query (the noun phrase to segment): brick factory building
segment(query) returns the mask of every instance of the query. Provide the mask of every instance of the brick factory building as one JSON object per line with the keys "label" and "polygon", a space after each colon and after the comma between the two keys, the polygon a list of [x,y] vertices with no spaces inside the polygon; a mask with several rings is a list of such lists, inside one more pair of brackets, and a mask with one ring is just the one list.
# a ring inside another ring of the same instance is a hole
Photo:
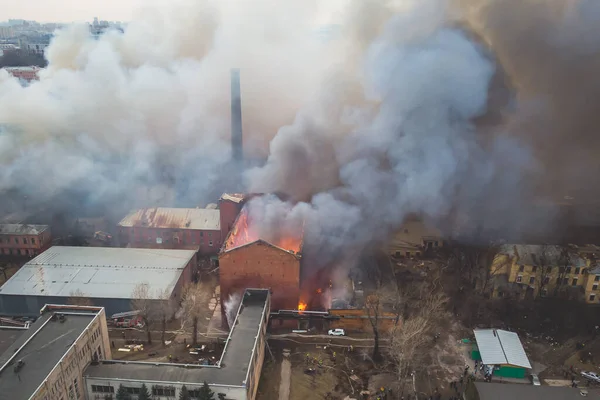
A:
{"label": "brick factory building", "polygon": [[302,238],[282,237],[277,240],[268,240],[257,235],[255,231],[248,227],[248,211],[245,207],[236,220],[225,242],[219,255],[219,273],[222,313],[225,314],[225,303],[232,294],[242,293],[245,287],[253,287],[271,290],[271,310],[285,309],[292,310],[299,308],[300,300],[301,255]]}
{"label": "brick factory building", "polygon": [[39,254],[48,248],[51,244],[51,233],[49,225],[6,224],[0,224],[0,254],[7,256],[27,256],[32,257]]}
{"label": "brick factory building", "polygon": [[36,315],[44,304],[65,304],[73,297],[84,297],[90,300],[94,306],[104,307],[109,315],[130,310],[133,292],[137,285],[147,283],[150,289],[150,300],[163,301],[159,292],[169,291],[172,299],[179,299],[184,285],[191,281],[192,272],[197,262],[195,250],[140,249],[126,248],[54,246],[27,263],[20,269],[0,288],[0,314],[14,316]]}
{"label": "brick factory building", "polygon": [[26,67],[8,67],[4,68],[9,74],[18,79],[21,79],[25,81],[30,82],[35,80],[39,80],[38,74],[41,68],[34,66],[28,66]]}
{"label": "brick factory building", "polygon": [[119,222],[119,237],[122,244],[126,244],[131,247],[197,250],[202,255],[216,255],[235,220],[244,202],[244,196],[240,194],[224,194],[219,201],[220,210],[214,205],[204,208],[150,208],[137,210],[129,214]]}

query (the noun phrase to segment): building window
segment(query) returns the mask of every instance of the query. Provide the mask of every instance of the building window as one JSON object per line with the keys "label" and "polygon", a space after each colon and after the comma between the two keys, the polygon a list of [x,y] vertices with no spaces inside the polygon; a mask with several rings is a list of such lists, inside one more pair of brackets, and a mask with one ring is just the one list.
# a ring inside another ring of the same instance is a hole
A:
{"label": "building window", "polygon": [[594,284],[592,287],[593,292],[594,291],[597,290],[598,286],[598,284]]}
{"label": "building window", "polygon": [[519,270],[519,272],[524,272],[524,266],[522,265],[520,265]]}
{"label": "building window", "polygon": [[568,274],[571,273],[571,267],[567,267],[566,269],[566,273]]}
{"label": "building window", "polygon": [[595,283],[596,282],[600,281],[600,275],[596,275],[594,279]]}
{"label": "building window", "polygon": [[97,393],[115,393],[114,387],[110,386],[95,385],[91,385],[91,388],[92,392]]}
{"label": "building window", "polygon": [[19,244],[19,242],[18,238],[14,238],[16,244]]}
{"label": "building window", "polygon": [[531,272],[535,273],[537,270],[537,266],[532,266]]}
{"label": "building window", "polygon": [[578,266],[576,269],[575,267],[575,272],[573,272],[577,275],[580,274],[580,269]]}
{"label": "building window", "polygon": [[411,255],[411,254],[408,250],[406,253],[406,257],[410,257]]}
{"label": "building window", "polygon": [[202,230],[200,233],[200,237],[203,237],[203,233]]}
{"label": "building window", "polygon": [[535,281],[535,277],[530,277],[529,279],[529,283],[530,285],[534,284]]}
{"label": "building window", "polygon": [[546,284],[548,284],[550,280],[551,279],[547,276],[543,279],[543,283]]}
{"label": "building window", "polygon": [[545,297],[546,295],[547,297],[548,292],[549,291],[545,288],[544,287],[541,291],[541,296]]}
{"label": "building window", "polygon": [[78,382],[76,378],[73,382],[73,384],[75,391],[76,398],[79,399],[80,397]]}
{"label": "building window", "polygon": [[20,252],[21,255],[26,255],[26,250],[25,249],[21,249]]}
{"label": "building window", "polygon": [[23,243],[26,244],[28,243],[27,238],[23,238]]}
{"label": "building window", "polygon": [[504,294],[502,291],[498,291],[498,297],[501,298],[505,295]]}
{"label": "building window", "polygon": [[175,388],[173,387],[169,387],[153,386],[152,389],[152,395],[155,396],[161,396],[174,397],[175,395]]}
{"label": "building window", "polygon": [[133,394],[137,395],[140,393],[141,389],[142,388],[130,387],[125,387],[124,385],[124,391],[129,394]]}
{"label": "building window", "polygon": [[552,271],[552,267],[548,266],[547,269],[547,274],[550,274]]}
{"label": "building window", "polygon": [[518,283],[521,283],[522,281],[522,275],[518,275],[516,279],[517,284]]}
{"label": "building window", "polygon": [[564,278],[563,280],[563,284],[566,285],[568,284],[569,279],[568,278]]}
{"label": "building window", "polygon": [[572,286],[576,286],[578,281],[578,278],[573,278],[572,282]]}
{"label": "building window", "polygon": [[36,243],[35,238],[31,238],[31,243],[34,244]]}
{"label": "building window", "polygon": [[597,294],[590,294],[589,299],[589,301],[595,301],[596,295]]}

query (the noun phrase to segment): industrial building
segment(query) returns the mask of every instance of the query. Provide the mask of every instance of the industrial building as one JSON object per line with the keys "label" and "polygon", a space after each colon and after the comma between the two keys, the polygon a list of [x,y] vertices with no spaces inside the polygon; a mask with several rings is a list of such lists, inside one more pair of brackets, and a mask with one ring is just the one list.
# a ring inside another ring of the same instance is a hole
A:
{"label": "industrial building", "polygon": [[182,386],[186,386],[189,392],[195,394],[205,381],[216,394],[225,394],[227,399],[236,400],[254,400],[256,395],[264,358],[266,329],[268,324],[270,303],[270,295],[268,290],[260,289],[245,289],[241,302],[220,359],[216,365],[203,366],[196,364],[186,364],[126,361],[105,361],[89,365],[83,375],[85,389],[89,399],[103,398],[107,394],[115,394],[120,384],[135,393],[144,383],[153,395],[176,399],[180,394]]}
{"label": "industrial building", "polygon": [[248,209],[244,208],[236,220],[225,242],[219,255],[219,266],[222,313],[225,314],[224,305],[225,301],[233,294],[242,292],[245,287],[253,287],[270,289],[272,297],[271,302],[272,310],[286,309],[291,310],[297,309],[300,302],[301,255],[302,237],[281,237],[270,241],[263,238],[252,228],[252,222],[249,222]]}
{"label": "industrial building", "polygon": [[52,238],[49,225],[9,224],[0,224],[0,254],[6,256],[27,256],[32,257],[38,255],[50,246]]}
{"label": "industrial building", "polygon": [[223,194],[219,201],[219,208],[213,204],[205,208],[150,208],[137,210],[131,213],[121,220],[118,225],[120,242],[131,247],[174,249],[188,249],[198,251],[200,255],[216,255],[245,201],[244,194]]}
{"label": "industrial building", "polygon": [[503,330],[489,329],[478,329],[474,331],[476,342],[472,352],[472,358],[475,360],[481,360],[483,364],[492,367],[494,376],[513,378],[524,378],[528,369],[532,368],[518,335],[516,333]]}
{"label": "industrial building", "polygon": [[159,292],[167,290],[171,293],[171,298],[180,298],[183,286],[191,280],[192,272],[196,265],[196,252],[192,250],[174,250],[152,249],[73,247],[54,246],[27,263],[0,288],[0,314],[5,315],[35,315],[46,303],[67,304],[71,297],[80,296],[87,298],[96,306],[103,306],[109,314],[130,310],[133,290],[138,284],[147,283],[150,288],[150,298],[160,302]]}
{"label": "industrial building", "polygon": [[24,399],[37,400],[60,399],[85,399],[85,384],[82,379],[82,372],[90,363],[112,358],[104,309],[96,307],[45,305],[38,313],[39,318],[13,342],[12,341],[0,357],[0,400]]}

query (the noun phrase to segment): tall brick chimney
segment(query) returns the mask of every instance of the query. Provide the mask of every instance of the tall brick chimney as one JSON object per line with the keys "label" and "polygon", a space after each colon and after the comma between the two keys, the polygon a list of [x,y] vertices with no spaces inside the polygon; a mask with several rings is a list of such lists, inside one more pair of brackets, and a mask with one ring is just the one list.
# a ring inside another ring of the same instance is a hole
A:
{"label": "tall brick chimney", "polygon": [[241,104],[240,73],[239,69],[231,69],[231,134],[232,158],[235,163],[243,163],[244,156],[243,151],[242,119]]}

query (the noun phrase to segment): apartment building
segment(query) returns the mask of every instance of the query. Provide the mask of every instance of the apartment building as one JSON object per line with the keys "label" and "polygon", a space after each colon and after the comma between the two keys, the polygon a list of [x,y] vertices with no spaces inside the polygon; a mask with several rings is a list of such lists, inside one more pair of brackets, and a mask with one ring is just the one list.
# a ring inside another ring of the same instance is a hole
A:
{"label": "apartment building", "polygon": [[56,305],[46,305],[40,312],[40,316],[0,357],[0,399],[61,400],[85,400],[86,396],[82,373],[87,366],[100,360],[112,358],[104,309],[95,307]]}
{"label": "apartment building", "polygon": [[41,253],[51,245],[51,236],[50,227],[47,225],[9,224],[0,224],[0,255],[23,256],[33,257]]}
{"label": "apartment building", "polygon": [[561,296],[583,300],[590,304],[596,304],[600,302],[600,292],[598,288],[600,281],[600,266],[596,265],[595,256],[575,246],[534,245],[508,244],[501,247],[490,265],[490,274],[493,279],[491,287],[492,297],[498,298],[505,297],[515,297],[523,299],[533,299],[538,297],[555,296]]}

